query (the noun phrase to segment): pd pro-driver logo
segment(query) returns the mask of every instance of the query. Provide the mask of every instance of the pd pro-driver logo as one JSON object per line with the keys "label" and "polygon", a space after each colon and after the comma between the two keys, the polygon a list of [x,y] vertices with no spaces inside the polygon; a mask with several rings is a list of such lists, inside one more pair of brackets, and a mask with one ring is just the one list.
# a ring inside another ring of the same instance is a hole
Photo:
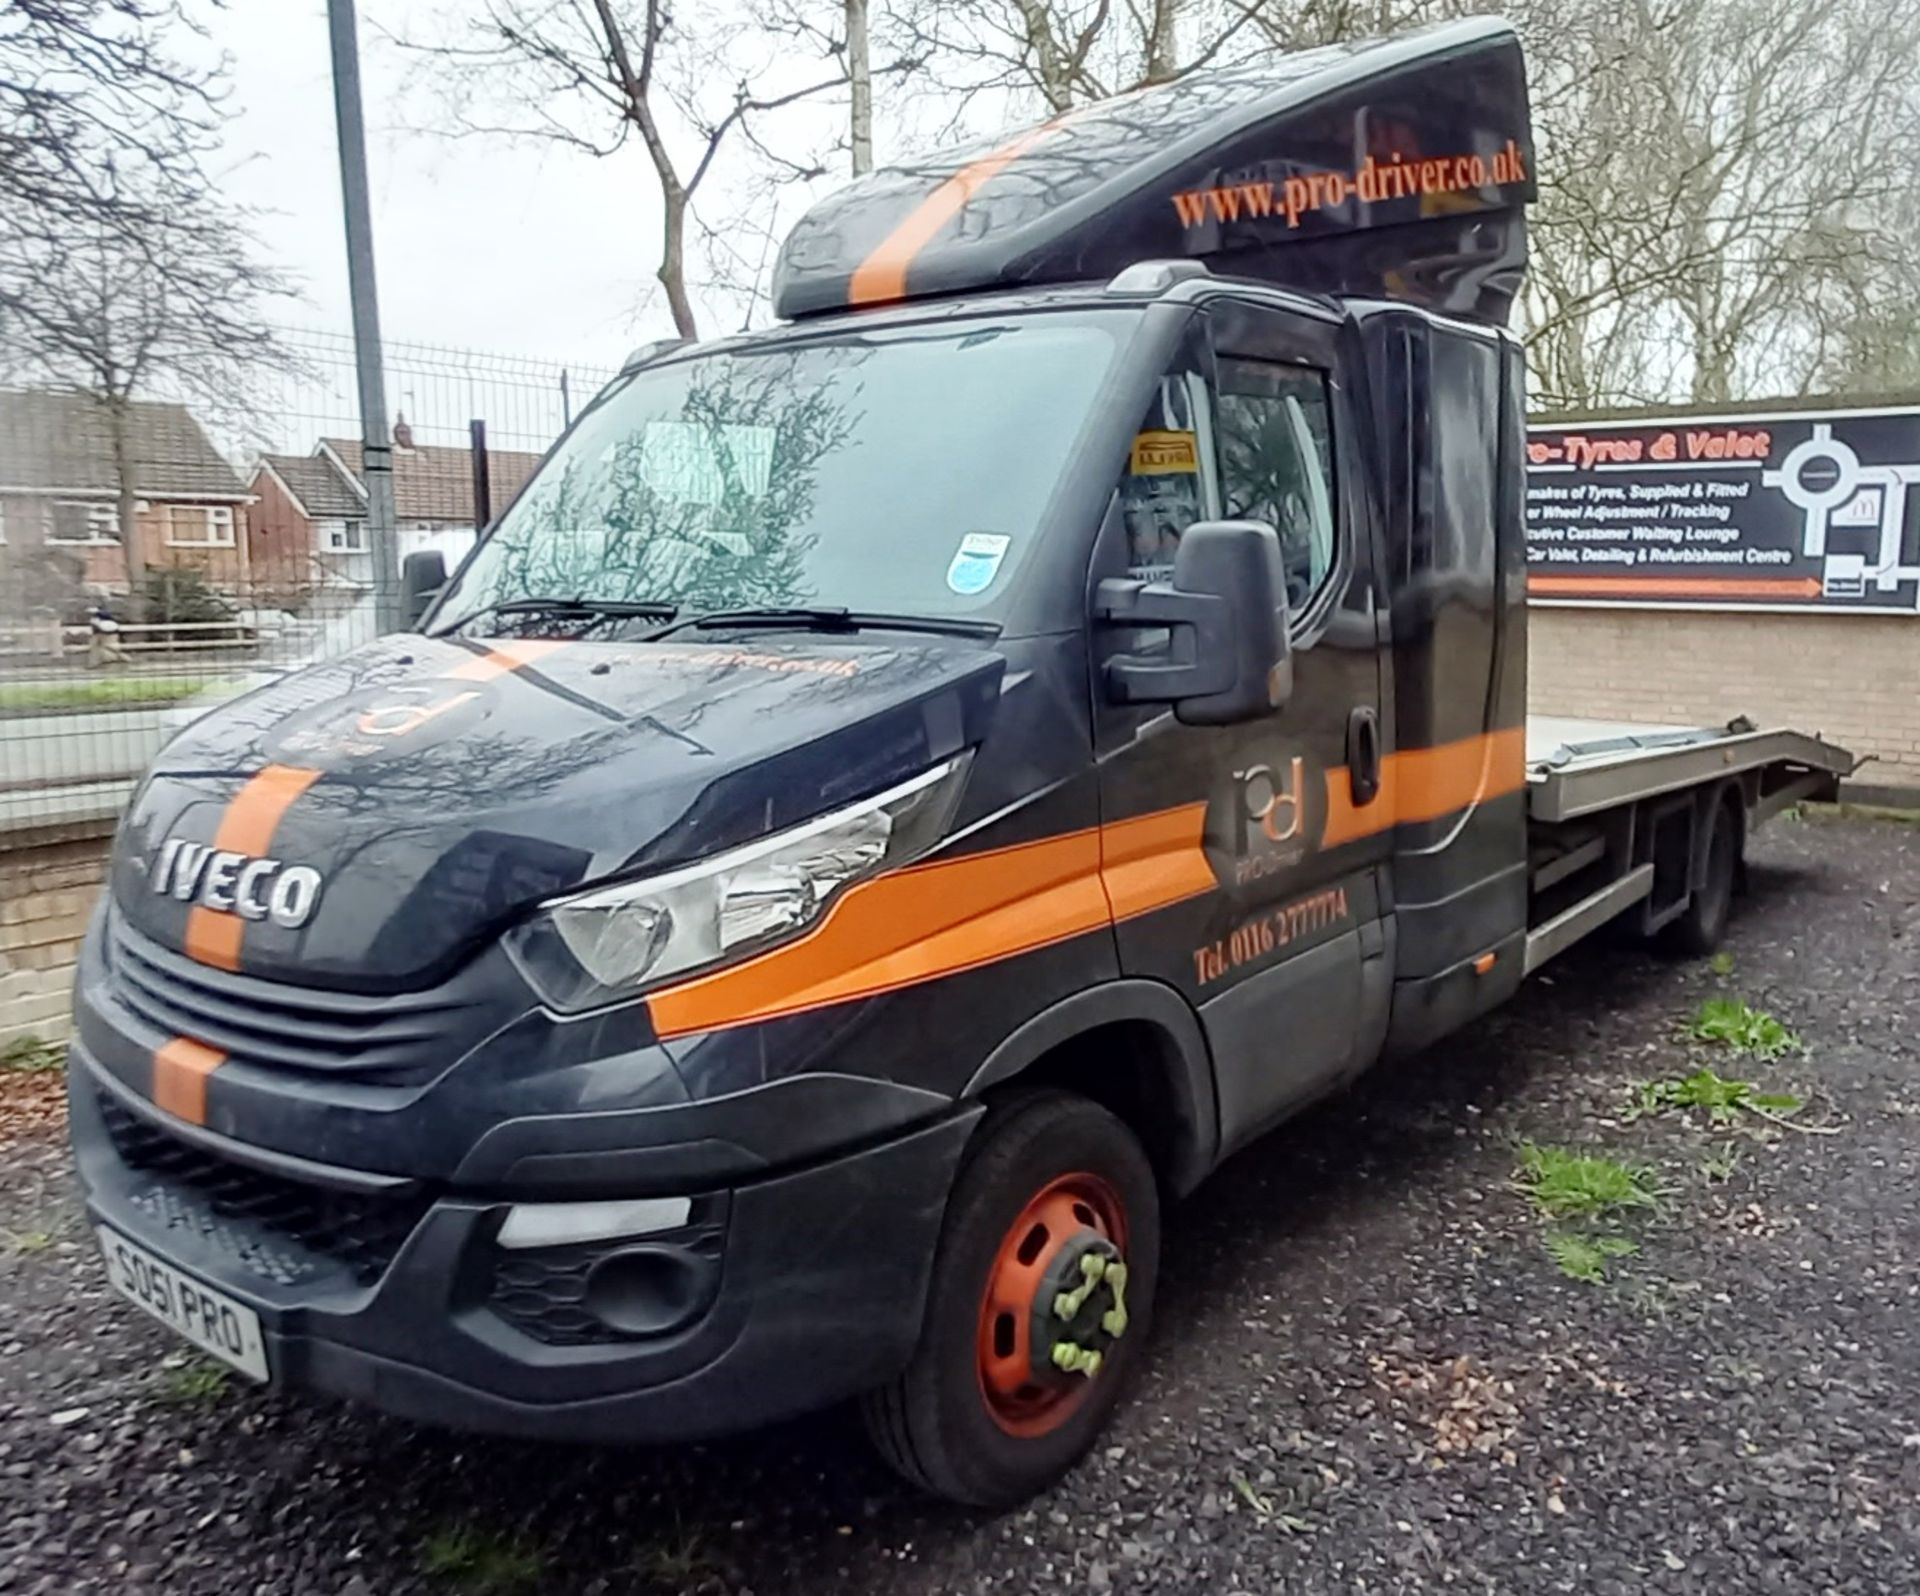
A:
{"label": "pd pro-driver logo", "polygon": [[1217,878],[1228,889],[1243,887],[1289,870],[1303,859],[1310,848],[1313,817],[1309,812],[1310,792],[1309,773],[1305,757],[1295,754],[1262,759],[1233,770],[1229,779],[1216,789],[1207,824],[1207,850]]}
{"label": "pd pro-driver logo", "polygon": [[1247,820],[1258,827],[1260,834],[1269,845],[1279,846],[1290,842],[1301,832],[1303,821],[1304,758],[1296,755],[1282,767],[1259,763],[1235,774]]}

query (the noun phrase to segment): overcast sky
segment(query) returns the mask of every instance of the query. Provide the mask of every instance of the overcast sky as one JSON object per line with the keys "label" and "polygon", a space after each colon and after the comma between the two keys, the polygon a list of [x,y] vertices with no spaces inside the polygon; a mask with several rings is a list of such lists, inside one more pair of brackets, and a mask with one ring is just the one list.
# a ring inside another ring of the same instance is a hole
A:
{"label": "overcast sky", "polygon": [[[652,168],[638,142],[609,157],[496,138],[450,138],[429,131],[447,118],[418,56],[398,48],[393,37],[435,37],[435,23],[472,15],[471,0],[360,0],[360,29],[382,335],[388,346],[388,408],[404,413],[423,442],[464,443],[470,418],[485,419],[493,447],[540,449],[633,346],[674,330],[657,281],[659,196]],[[257,211],[261,247],[301,281],[305,302],[276,311],[275,320],[331,340],[296,339],[307,373],[254,402],[246,434],[222,439],[239,453],[255,446],[304,452],[314,438],[358,431],[325,0],[231,0],[208,17],[211,40],[229,56],[233,111],[222,183],[235,200]],[[750,211],[780,237],[814,197],[844,183],[845,96],[826,94],[755,125],[785,156],[830,164],[833,175],[801,186],[787,182],[768,199],[765,167],[736,139],[700,189],[699,212],[758,264],[769,252],[735,221]],[[1000,96],[978,96],[961,116],[950,98],[917,82],[910,93],[877,95],[875,139],[880,158],[1004,126],[1024,108]],[[705,40],[726,59],[708,78],[709,98],[726,99],[725,73],[737,66],[760,93],[783,92],[819,78],[819,59],[761,31],[722,29]],[[749,311],[746,296],[709,283],[710,263],[696,232],[688,247],[687,272],[704,333],[735,331]],[[572,388],[562,397],[554,369],[503,371],[495,356],[521,356],[566,365]],[[703,0],[703,18],[746,17],[727,0]],[[404,342],[479,352],[481,360],[393,347]]]}
{"label": "overcast sky", "polygon": [[[611,366],[634,343],[672,330],[651,278],[656,203],[646,159],[638,147],[602,161],[554,150],[426,137],[403,130],[402,87],[410,64],[381,39],[374,23],[403,24],[413,7],[405,0],[363,0],[361,26],[378,278],[384,336]],[[236,164],[226,183],[238,200],[272,213],[259,226],[267,250],[302,279],[308,303],[290,312],[291,322],[344,330],[348,325],[348,298],[324,0],[243,0],[215,18],[215,35],[233,57],[236,118],[228,138]]]}

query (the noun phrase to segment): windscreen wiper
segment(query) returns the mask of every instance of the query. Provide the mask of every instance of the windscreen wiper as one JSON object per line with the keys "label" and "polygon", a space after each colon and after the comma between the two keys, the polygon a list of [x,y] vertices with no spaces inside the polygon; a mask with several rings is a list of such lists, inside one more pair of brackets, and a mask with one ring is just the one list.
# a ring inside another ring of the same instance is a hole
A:
{"label": "windscreen wiper", "polygon": [[513,599],[482,606],[464,615],[458,620],[437,630],[433,635],[442,638],[476,621],[490,617],[523,614],[581,615],[596,618],[629,618],[671,622],[678,615],[679,605],[666,601],[601,599],[584,596],[550,596]]}
{"label": "windscreen wiper", "polygon": [[650,641],[687,629],[786,629],[849,634],[863,630],[897,630],[986,638],[998,637],[1001,629],[997,623],[959,617],[851,610],[841,606],[768,606],[713,610],[681,619],[648,635]]}

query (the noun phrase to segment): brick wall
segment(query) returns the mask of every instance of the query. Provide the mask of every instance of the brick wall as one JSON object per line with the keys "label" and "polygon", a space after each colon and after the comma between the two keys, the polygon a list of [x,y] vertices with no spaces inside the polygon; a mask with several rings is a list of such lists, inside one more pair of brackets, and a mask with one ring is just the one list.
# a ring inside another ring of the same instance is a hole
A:
{"label": "brick wall", "polygon": [[1875,757],[1854,779],[1862,789],[1906,789],[1920,800],[1920,617],[1554,608],[1535,606],[1530,609],[1530,709],[1533,713],[1693,724],[1715,723],[1735,714],[1824,735],[1857,754]]}
{"label": "brick wall", "polygon": [[72,828],[19,845],[10,837],[0,849],[0,1045],[21,1035],[61,1041],[68,1033],[72,971],[91,908],[104,881],[110,824],[96,827]]}

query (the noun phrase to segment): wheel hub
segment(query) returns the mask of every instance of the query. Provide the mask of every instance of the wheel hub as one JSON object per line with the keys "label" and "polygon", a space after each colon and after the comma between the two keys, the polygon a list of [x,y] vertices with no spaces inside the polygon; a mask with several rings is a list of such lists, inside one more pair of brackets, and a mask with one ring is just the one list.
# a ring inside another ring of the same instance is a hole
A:
{"label": "wheel hub", "polygon": [[1031,1359],[1037,1379],[1044,1380],[1056,1372],[1090,1378],[1097,1374],[1114,1343],[1125,1333],[1128,1321],[1125,1298],[1128,1268],[1117,1247],[1096,1231],[1083,1229],[1065,1242],[1046,1271],[1032,1307]]}

